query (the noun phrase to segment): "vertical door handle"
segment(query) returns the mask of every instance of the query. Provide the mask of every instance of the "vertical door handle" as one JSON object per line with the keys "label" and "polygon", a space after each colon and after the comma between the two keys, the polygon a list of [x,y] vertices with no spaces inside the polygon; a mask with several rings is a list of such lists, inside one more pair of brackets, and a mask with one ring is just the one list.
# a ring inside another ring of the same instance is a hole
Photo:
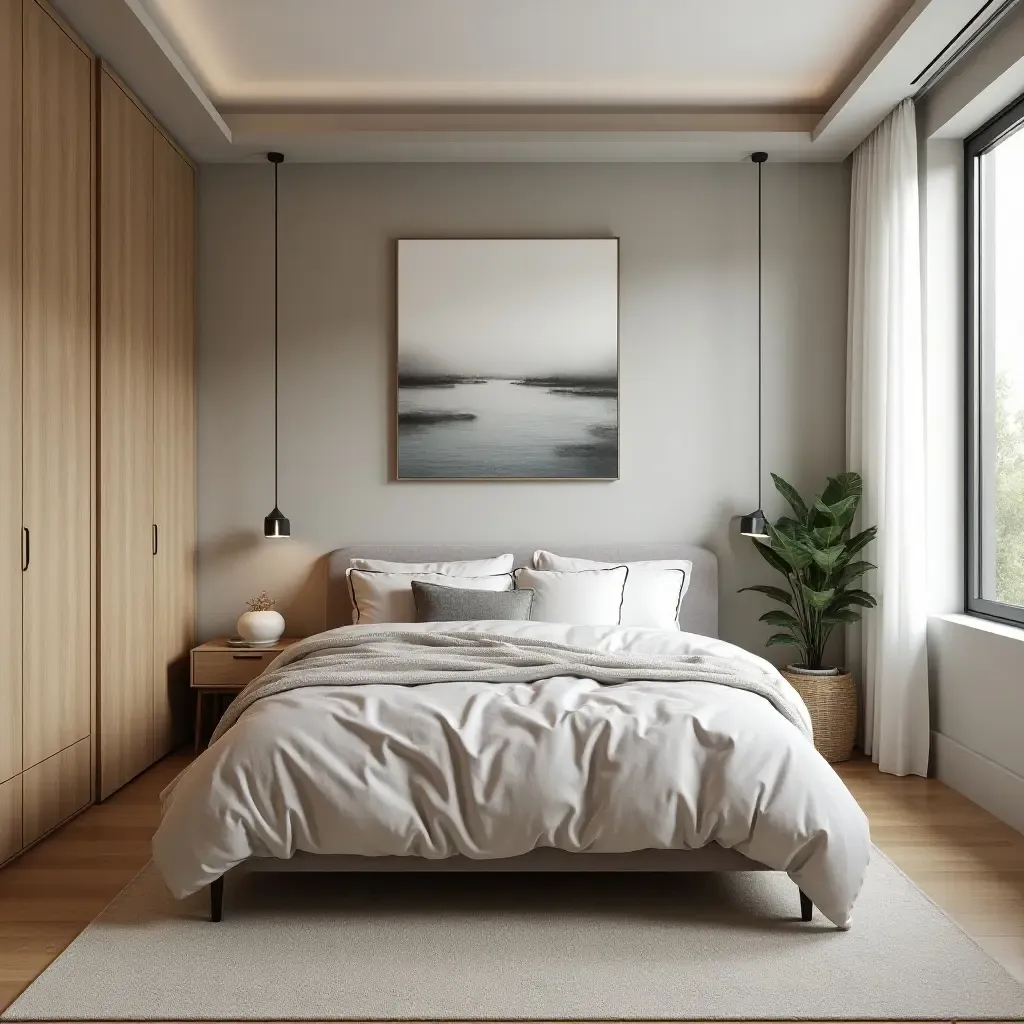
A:
{"label": "vertical door handle", "polygon": [[22,572],[27,571],[30,563],[30,532],[27,527],[23,527],[23,545]]}
{"label": "vertical door handle", "polygon": [[158,554],[158,524],[153,524],[152,530],[153,548],[152,552],[154,556]]}

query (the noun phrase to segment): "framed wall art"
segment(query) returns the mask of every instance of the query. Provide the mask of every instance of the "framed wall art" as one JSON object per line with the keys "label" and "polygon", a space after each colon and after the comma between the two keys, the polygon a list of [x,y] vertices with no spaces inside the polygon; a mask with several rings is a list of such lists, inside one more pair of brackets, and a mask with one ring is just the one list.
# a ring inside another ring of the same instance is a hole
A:
{"label": "framed wall art", "polygon": [[397,475],[400,480],[618,479],[618,239],[595,239],[399,239],[397,270],[398,393],[397,398]]}

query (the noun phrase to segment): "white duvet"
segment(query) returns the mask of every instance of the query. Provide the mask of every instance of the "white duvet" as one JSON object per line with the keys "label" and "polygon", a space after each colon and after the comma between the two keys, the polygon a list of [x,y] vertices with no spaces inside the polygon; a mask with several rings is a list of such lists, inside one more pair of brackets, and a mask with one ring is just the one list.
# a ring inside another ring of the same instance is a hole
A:
{"label": "white duvet", "polygon": [[[541,846],[576,852],[614,853],[648,849],[694,849],[715,842],[788,874],[831,922],[846,928],[867,867],[871,846],[866,818],[846,787],[800,729],[757,692],[709,682],[636,681],[608,685],[564,674],[529,683],[464,680],[413,685],[306,685],[257,699],[163,794],[163,820],[153,840],[154,858],[174,896],[185,897],[252,856],[287,858],[296,853],[490,858],[518,856]],[[638,656],[706,655],[767,678],[805,716],[799,697],[766,661],[727,643],[690,634],[630,627],[590,627],[505,621],[493,622],[401,624],[401,631],[494,634]],[[382,630],[380,626],[343,627],[346,637]]]}

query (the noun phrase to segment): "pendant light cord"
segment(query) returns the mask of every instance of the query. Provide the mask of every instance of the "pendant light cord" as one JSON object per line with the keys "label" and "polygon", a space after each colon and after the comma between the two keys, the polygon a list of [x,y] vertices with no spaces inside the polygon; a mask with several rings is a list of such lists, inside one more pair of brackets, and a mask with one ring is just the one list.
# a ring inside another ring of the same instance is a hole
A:
{"label": "pendant light cord", "polygon": [[763,363],[762,346],[763,326],[762,278],[763,261],[762,256],[762,177],[763,161],[758,161],[758,168],[758,506],[758,510],[762,509],[762,459],[763,437],[762,406],[762,383]]}
{"label": "pendant light cord", "polygon": [[274,168],[274,450],[274,470],[275,492],[274,505],[275,509],[279,509],[278,482],[278,365],[279,360],[278,351],[279,318],[278,307],[278,286],[279,266],[278,243],[278,175],[279,161],[274,161]]}

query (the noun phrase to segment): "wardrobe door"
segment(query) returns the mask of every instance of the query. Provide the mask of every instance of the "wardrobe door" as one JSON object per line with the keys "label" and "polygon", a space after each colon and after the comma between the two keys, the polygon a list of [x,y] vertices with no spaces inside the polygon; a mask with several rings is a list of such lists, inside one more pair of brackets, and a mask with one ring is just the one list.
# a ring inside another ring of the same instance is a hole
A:
{"label": "wardrobe door", "polygon": [[148,766],[153,760],[153,375],[153,163],[154,129],[145,116],[106,73],[100,75],[99,527],[99,609],[100,789],[104,798]]}
{"label": "wardrobe door", "polygon": [[90,770],[90,741],[84,739],[25,771],[23,778],[23,843],[27,846],[61,823],[89,802],[92,778]]}
{"label": "wardrobe door", "polygon": [[[17,777],[0,784],[0,864],[22,851],[23,844],[22,777]],[[1,4],[8,0],[0,0]]]}
{"label": "wardrobe door", "polygon": [[92,271],[92,61],[33,0],[24,3],[23,130],[23,487],[24,521],[30,543],[23,580],[23,765],[27,769],[90,735],[92,666],[92,506],[93,282]]}
{"label": "wardrobe door", "polygon": [[189,653],[194,641],[195,462],[194,353],[194,170],[158,131],[154,143],[154,513],[157,530],[157,551],[154,561],[154,758],[164,756],[182,738],[188,718],[189,690]]}
{"label": "wardrobe door", "polygon": [[[0,784],[22,771],[22,575],[23,553],[22,512],[22,303],[21,256],[22,234],[21,206],[22,136],[22,0],[0,0]],[[13,807],[14,782],[0,801],[0,862],[9,854],[12,835],[5,825],[4,807]],[[18,809],[18,841],[20,850],[20,803]],[[20,779],[17,785],[20,800]]]}

